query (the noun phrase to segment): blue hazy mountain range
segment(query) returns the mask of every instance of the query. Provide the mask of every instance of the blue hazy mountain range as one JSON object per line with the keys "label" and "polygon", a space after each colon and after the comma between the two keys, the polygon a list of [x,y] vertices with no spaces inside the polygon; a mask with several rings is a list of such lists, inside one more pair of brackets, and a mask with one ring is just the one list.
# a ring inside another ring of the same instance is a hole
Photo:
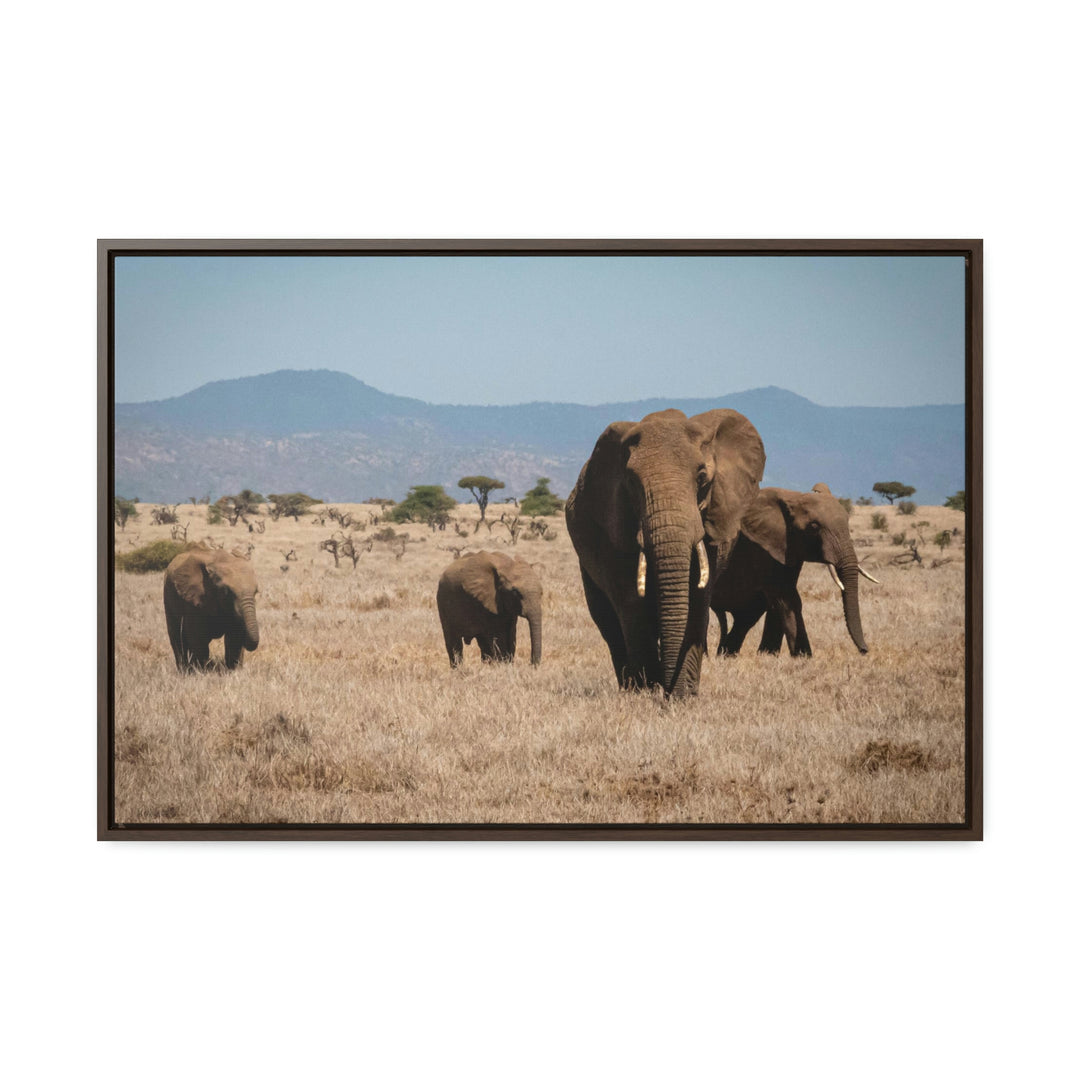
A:
{"label": "blue hazy mountain range", "polygon": [[286,371],[210,383],[172,399],[115,406],[115,491],[145,501],[174,503],[209,494],[215,498],[247,487],[264,493],[302,491],[328,501],[355,502],[378,496],[401,499],[413,484],[443,484],[451,494],[469,497],[455,486],[461,476],[482,473],[505,481],[507,495],[521,495],[541,476],[551,477],[553,490],[566,496],[600,433],[613,420],[637,420],[649,412],[674,407],[689,415],[720,407],[742,411],[760,431],[767,454],[764,485],[806,490],[822,480],[838,495],[871,495],[875,481],[897,480],[916,487],[915,502],[938,504],[964,486],[964,408],[961,404],[905,407],[835,407],[818,405],[787,390],[772,386],[713,398],[648,400],[591,406],[543,402],[506,406],[437,405],[385,393],[339,371]]}

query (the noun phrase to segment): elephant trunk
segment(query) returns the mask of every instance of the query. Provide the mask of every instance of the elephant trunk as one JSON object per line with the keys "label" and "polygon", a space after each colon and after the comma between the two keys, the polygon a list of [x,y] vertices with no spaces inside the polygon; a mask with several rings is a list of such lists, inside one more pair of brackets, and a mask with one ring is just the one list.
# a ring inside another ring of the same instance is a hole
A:
{"label": "elephant trunk", "polygon": [[540,603],[537,601],[526,605],[523,614],[527,621],[530,633],[531,656],[530,660],[533,665],[537,665],[541,662],[542,644],[542,633]]}
{"label": "elephant trunk", "polygon": [[259,631],[256,617],[254,596],[245,596],[240,598],[238,605],[239,612],[244,626],[244,648],[248,651],[255,651],[259,643]]}
{"label": "elephant trunk", "polygon": [[[690,608],[690,580],[692,555],[697,538],[686,515],[656,500],[647,499],[643,533],[647,552],[655,568],[657,590],[660,662],[664,689],[667,694],[694,693],[697,673],[694,663],[686,664],[685,647],[687,643]],[[695,513],[692,520],[700,527],[700,520]]]}
{"label": "elephant trunk", "polygon": [[858,561],[853,552],[839,564],[840,579],[844,587],[842,598],[846,625],[852,640],[861,653],[866,653],[868,649],[862,631],[858,597],[859,580]]}

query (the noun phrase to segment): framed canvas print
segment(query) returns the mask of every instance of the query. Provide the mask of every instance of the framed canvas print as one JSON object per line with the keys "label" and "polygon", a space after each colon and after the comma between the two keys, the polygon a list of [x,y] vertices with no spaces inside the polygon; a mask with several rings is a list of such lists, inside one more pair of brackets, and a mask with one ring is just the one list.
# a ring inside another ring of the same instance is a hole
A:
{"label": "framed canvas print", "polygon": [[99,241],[99,839],[981,839],[981,241],[216,241]]}

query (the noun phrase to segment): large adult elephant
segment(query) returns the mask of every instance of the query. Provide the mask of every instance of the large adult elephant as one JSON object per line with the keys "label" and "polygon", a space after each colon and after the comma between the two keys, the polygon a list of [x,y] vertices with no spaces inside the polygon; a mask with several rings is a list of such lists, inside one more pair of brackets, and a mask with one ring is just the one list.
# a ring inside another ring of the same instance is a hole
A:
{"label": "large adult elephant", "polygon": [[260,642],[254,601],[258,590],[255,574],[250,562],[223,551],[204,548],[193,548],[175,557],[165,571],[164,602],[168,632],[177,668],[181,671],[207,668],[209,664],[209,641],[224,637],[226,667],[232,669],[242,664],[244,650],[254,651]]}
{"label": "large adult elephant", "polygon": [[612,423],[600,437],[566,504],[567,529],[577,552],[589,611],[608,647],[620,687],[627,689],[662,687],[667,696],[696,694],[707,633],[711,584],[717,571],[725,567],[743,515],[757,492],[766,459],[761,437],[747,418],[732,409],[717,409],[687,418],[680,410],[671,409],[649,414],[639,421]]}
{"label": "large adult elephant", "polygon": [[[792,656],[811,656],[812,652],[802,615],[802,602],[796,586],[804,562],[825,563],[841,591],[847,630],[861,653],[868,652],[861,625],[858,588],[859,574],[875,581],[859,564],[849,532],[847,511],[825,484],[816,484],[809,494],[774,488],[761,489],[744,516],[727,568],[718,575],[710,603],[720,622],[719,654],[738,654],[749,630],[765,615],[765,626],[760,646],[761,652],[778,653],[785,639]],[[728,632],[726,612],[733,613],[732,629]]]}
{"label": "large adult elephant", "polygon": [[464,644],[477,640],[484,661],[513,661],[516,651],[517,620],[524,617],[529,624],[532,664],[540,664],[542,648],[542,585],[533,567],[524,559],[495,552],[483,551],[461,557],[445,569],[438,583],[437,604],[451,667],[457,667],[462,661]]}

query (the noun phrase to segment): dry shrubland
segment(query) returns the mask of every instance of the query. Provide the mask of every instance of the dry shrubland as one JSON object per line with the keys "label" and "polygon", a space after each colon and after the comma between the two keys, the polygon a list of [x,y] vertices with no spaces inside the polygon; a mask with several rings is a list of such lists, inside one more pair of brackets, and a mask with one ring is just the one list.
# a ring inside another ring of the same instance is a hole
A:
{"label": "dry shrubland", "polygon": [[[513,551],[538,564],[545,591],[543,664],[528,665],[527,627],[521,622],[516,665],[482,665],[474,643],[457,671],[449,666],[434,601],[438,576],[459,550],[506,549],[506,527],[473,531],[479,509],[463,504],[452,514],[463,530],[399,526],[396,540],[369,543],[377,526],[349,532],[359,553],[356,563],[319,549],[336,523],[267,518],[264,532],[206,524],[206,507],[180,506],[175,512],[192,541],[209,536],[228,549],[249,550],[259,581],[260,646],[238,671],[183,676],[176,671],[165,628],[161,574],[116,573],[115,806],[120,823],[557,823],[646,822],[695,823],[952,823],[964,820],[964,514],[944,508],[921,507],[912,519],[888,507],[856,507],[850,522],[861,559],[882,584],[861,583],[861,605],[869,655],[858,654],[846,633],[839,599],[824,566],[806,565],[801,581],[805,620],[815,655],[808,659],[757,655],[760,628],[751,632],[740,656],[705,663],[699,696],[686,702],[618,692],[606,649],[586,610],[575,556],[561,517],[548,519],[555,539],[520,536]],[[118,554],[171,535],[145,513],[135,528],[116,535]],[[926,520],[920,563],[893,563],[905,551],[890,536]],[[960,531],[943,553],[930,543],[933,534]],[[338,506],[367,523],[371,506]],[[887,515],[888,531],[870,528],[874,512]],[[710,651],[718,640],[715,617],[710,628]]]}

